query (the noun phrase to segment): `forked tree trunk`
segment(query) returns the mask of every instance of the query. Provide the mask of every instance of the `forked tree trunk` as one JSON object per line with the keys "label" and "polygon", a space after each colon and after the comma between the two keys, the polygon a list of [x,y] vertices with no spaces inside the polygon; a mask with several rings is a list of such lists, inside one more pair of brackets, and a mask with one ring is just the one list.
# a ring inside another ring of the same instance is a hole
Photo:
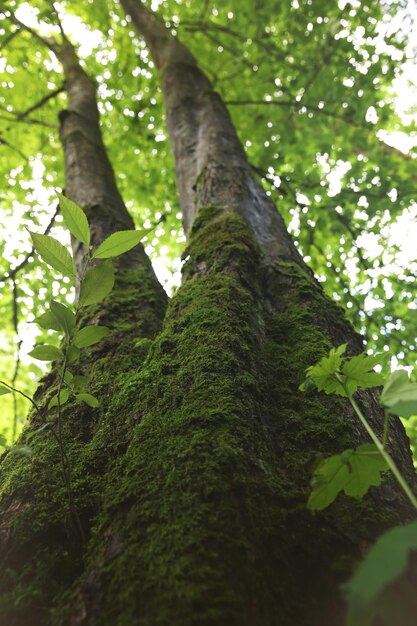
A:
{"label": "forked tree trunk", "polygon": [[[113,337],[91,353],[91,377],[103,404],[99,412],[70,407],[65,412],[66,440],[71,461],[76,504],[88,538],[82,546],[65,526],[65,495],[57,470],[50,467],[57,456],[53,441],[41,434],[35,437],[36,451],[33,462],[8,455],[3,462],[3,597],[9,624],[97,626],[341,626],[344,610],[339,587],[380,532],[411,516],[409,507],[391,479],[360,502],[340,496],[326,512],[313,515],[305,509],[311,475],[319,454],[330,455],[367,439],[346,401],[315,393],[309,396],[297,391],[306,367],[333,346],[347,341],[351,352],[362,350],[362,342],[345,320],[340,309],[326,297],[296,251],[276,209],[253,178],[228,113],[188,50],[170,35],[158,18],[134,0],[121,1],[146,41],[160,71],[188,241],[182,286],[171,301],[161,331],[154,340],[143,340],[157,330],[163,303],[147,269],[142,271],[143,283],[126,281],[102,311],[112,321]],[[400,466],[415,485],[414,475],[406,438],[400,424],[395,421],[389,442]],[[378,429],[382,418],[373,393],[362,392],[358,400]],[[75,146],[73,163],[84,153]],[[134,299],[139,292],[139,319]]]}

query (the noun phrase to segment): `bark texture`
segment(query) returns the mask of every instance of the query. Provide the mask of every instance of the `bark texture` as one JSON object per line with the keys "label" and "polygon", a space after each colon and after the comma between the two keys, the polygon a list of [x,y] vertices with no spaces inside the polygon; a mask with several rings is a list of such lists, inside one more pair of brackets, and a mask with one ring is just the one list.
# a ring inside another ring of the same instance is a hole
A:
{"label": "bark texture", "polygon": [[[57,442],[47,430],[36,432],[43,425],[38,414],[33,413],[19,443],[29,443],[35,453],[32,461],[5,452],[1,460],[0,573],[0,624],[12,625],[49,624],[49,614],[54,611],[53,599],[57,591],[62,592],[82,570],[84,548],[69,510]],[[87,350],[81,362],[68,368],[75,374],[90,376],[91,391],[99,395],[102,402],[99,410],[68,403],[63,411],[63,434],[65,453],[69,462],[76,511],[86,536],[90,533],[91,519],[100,511],[100,494],[96,482],[112,461],[113,456],[127,444],[123,442],[128,425],[124,419],[115,425],[110,406],[124,377],[124,372],[143,360],[148,340],[160,330],[167,303],[166,294],[158,282],[143,247],[139,245],[115,264],[115,288],[105,303],[85,308],[80,322],[107,325],[113,332],[99,345]],[[94,247],[114,231],[133,228],[134,224],[118,191],[112,167],[108,159],[101,135],[94,83],[80,65],[74,48],[65,37],[60,41],[38,39],[52,49],[63,66],[68,97],[68,108],[60,114],[60,135],[64,151],[66,195],[81,206],[88,216],[91,232],[91,243]],[[56,421],[56,409],[47,412],[48,401],[57,391],[57,372],[53,369],[42,381],[35,395],[35,399],[43,414]],[[73,241],[78,269],[85,251],[81,243]]]}
{"label": "bark texture", "polygon": [[[147,265],[120,268],[119,287],[105,307],[92,311],[114,329],[112,337],[90,352],[90,374],[103,408],[93,412],[69,406],[65,413],[66,440],[72,467],[76,504],[88,536],[85,543],[78,542],[67,525],[64,490],[58,473],[50,472],[58,457],[52,442],[41,433],[35,436],[36,453],[32,461],[8,455],[2,462],[0,529],[2,533],[1,606],[7,624],[21,626],[341,626],[344,609],[339,587],[378,535],[386,529],[412,516],[408,505],[391,479],[360,502],[342,496],[326,511],[313,516],[306,508],[312,471],[319,455],[331,455],[367,439],[346,401],[316,393],[308,396],[297,391],[305,369],[333,346],[347,341],[352,353],[362,350],[362,342],[345,320],[342,311],[326,297],[298,255],[276,209],[252,177],[246,158],[225,108],[188,50],[170,35],[158,18],[134,0],[121,0],[137,28],[145,38],[161,74],[181,200],[189,241],[184,255],[183,284],[171,300],[161,329],[164,300]],[[78,171],[77,158],[86,154],[78,127],[78,112],[69,112],[62,133],[68,171]],[[399,423],[394,424],[389,445],[412,485],[415,481],[407,440]],[[360,393],[358,400],[378,430],[383,422],[373,393]],[[73,98],[85,98],[82,83]],[[91,114],[88,118],[87,130],[95,123]]]}
{"label": "bark texture", "polygon": [[162,21],[137,0],[121,0],[121,5],[131,17],[133,24],[148,46],[160,75],[166,110],[167,125],[174,156],[178,187],[185,231],[188,232],[200,207],[210,205],[239,213],[249,225],[256,240],[262,249],[266,261],[281,260],[302,262],[276,208],[254,177],[228,112],[220,97],[213,89],[208,79],[198,66],[196,60],[183,44],[173,37]]}

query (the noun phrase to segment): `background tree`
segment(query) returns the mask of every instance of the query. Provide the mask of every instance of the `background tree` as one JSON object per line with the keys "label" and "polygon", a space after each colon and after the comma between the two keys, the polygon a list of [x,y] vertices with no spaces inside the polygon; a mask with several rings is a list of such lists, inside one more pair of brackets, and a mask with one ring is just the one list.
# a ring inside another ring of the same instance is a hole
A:
{"label": "background tree", "polygon": [[[392,484],[360,504],[341,499],[328,513],[314,518],[304,509],[309,481],[318,453],[329,454],[363,439],[346,404],[318,396],[302,398],[297,390],[305,368],[332,345],[348,340],[353,353],[362,345],[339,311],[321,292],[287,234],[283,222],[252,172],[225,108],[191,55],[142,4],[123,3],[149,47],[160,70],[186,228],[193,227],[184,257],[183,284],[172,300],[159,335],[165,299],[142,252],[134,253],[119,269],[119,287],[106,304],[90,311],[90,320],[103,320],[114,330],[109,341],[92,351],[80,367],[90,372],[92,383],[103,404],[98,412],[70,406],[65,411],[65,432],[77,511],[88,540],[81,544],[70,525],[62,479],[50,469],[57,461],[57,447],[43,432],[32,436],[33,460],[5,454],[3,493],[4,513],[3,613],[11,623],[176,623],[238,624],[245,623],[340,623],[342,611],[337,584],[349,574],[365,542],[410,513]],[[91,215],[93,234],[98,240],[117,223],[131,224],[113,182],[98,128],[92,85],[65,38],[61,44],[47,42],[64,66],[69,111],[61,116],[61,135],[66,156],[66,192]],[[361,7],[362,15],[348,5],[334,16],[334,6],[309,29],[312,7],[301,15],[295,3],[289,12],[284,8],[273,24],[261,6],[254,26],[267,35],[279,26],[283,33],[294,16],[303,34],[328,21],[332,46],[352,44],[360,20],[376,28],[379,7]],[[108,27],[115,48],[104,42],[101,63],[125,50],[126,24],[116,12],[105,15],[120,24],[117,29],[103,19],[103,3],[87,9],[90,26]],[[4,36],[16,75],[26,70],[22,57],[34,41],[16,20],[7,20]],[[314,115],[306,124],[295,122],[286,142],[291,145],[300,123],[304,138],[291,160],[299,162],[307,190],[312,153],[317,120]],[[358,131],[354,138],[368,141],[386,157],[401,159],[364,130],[363,110],[356,114],[360,124],[332,110],[330,117]],[[112,109],[107,117],[110,146],[113,132],[124,164],[128,161],[123,142],[133,139],[127,123],[115,130]],[[32,114],[6,106],[9,150],[19,136],[18,125]],[[398,459],[413,480],[406,442],[397,423],[391,442]],[[387,50],[354,80],[375,72],[383,85],[393,61]],[[242,35],[226,26],[193,20],[192,29],[220,32],[240,42]],[[123,168],[122,189],[130,189],[140,173],[141,152],[132,165]],[[40,77],[51,71],[48,47],[39,46]],[[288,179],[282,198],[283,211],[300,192]],[[54,385],[53,371],[37,394],[42,406]],[[378,410],[371,392],[360,397],[378,424]],[[57,20],[49,5],[38,5],[45,25]],[[109,94],[99,87],[107,102],[125,101],[122,88]],[[146,164],[150,180],[161,167],[161,154]],[[314,232],[325,238],[332,221],[322,220]],[[270,57],[272,44],[266,35],[257,47]],[[170,229],[174,203],[166,206],[165,226]],[[300,51],[300,78],[309,57]],[[35,416],[22,440],[39,427]],[[137,75],[153,81],[145,68],[134,68]],[[298,108],[299,92],[294,100],[277,106]],[[322,34],[315,39],[319,51],[327,40]],[[327,134],[320,132],[314,157]],[[105,164],[100,171],[88,169],[90,163]],[[306,591],[302,605],[297,594],[301,586]],[[336,211],[347,231],[353,227]],[[123,114],[129,119],[132,110],[126,106]],[[135,101],[145,98],[136,88]],[[293,49],[286,62],[293,67]],[[351,42],[339,33],[346,28]],[[42,99],[54,110],[51,97]],[[135,91],[125,80],[123,90]],[[233,98],[232,79],[227,89]]]}

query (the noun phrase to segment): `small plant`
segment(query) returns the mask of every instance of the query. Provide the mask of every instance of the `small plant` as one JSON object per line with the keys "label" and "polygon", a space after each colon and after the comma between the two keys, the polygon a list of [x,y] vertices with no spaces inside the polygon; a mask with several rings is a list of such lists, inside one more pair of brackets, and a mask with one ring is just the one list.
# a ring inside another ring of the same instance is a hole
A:
{"label": "small plant", "polygon": [[[362,498],[371,486],[378,486],[382,480],[384,471],[391,471],[413,507],[417,512],[417,499],[389,453],[387,447],[390,416],[394,414],[406,418],[417,415],[417,383],[410,382],[407,372],[403,370],[393,372],[384,385],[380,400],[385,415],[382,441],[376,434],[354,398],[357,390],[383,385],[384,381],[381,375],[373,371],[374,366],[380,363],[378,357],[361,354],[351,357],[344,356],[348,344],[344,344],[336,348],[332,348],[328,356],[323,357],[319,362],[306,370],[307,379],[299,388],[303,391],[315,389],[347,398],[367,432],[372,442],[330,457],[320,462],[314,473],[311,492],[307,505],[310,510],[322,510],[331,504],[341,492],[356,498]],[[393,529],[383,534],[371,549],[345,588],[348,606],[347,626],[373,626],[377,617],[383,610],[381,606],[385,590],[403,574],[407,566],[410,551],[417,549],[417,521]]]}
{"label": "small plant", "polygon": [[[82,350],[99,342],[111,332],[107,327],[93,324],[82,326],[77,322],[78,312],[84,307],[101,302],[113,289],[115,278],[113,265],[110,259],[129,251],[150,231],[146,230],[132,230],[115,232],[106,239],[94,250],[90,244],[90,231],[87,218],[81,207],[61,194],[58,194],[65,226],[76,239],[84,245],[86,251],[83,259],[81,272],[77,274],[74,258],[67,248],[53,237],[30,232],[34,249],[44,262],[61,274],[70,278],[74,284],[78,280],[79,296],[73,307],[55,300],[50,301],[49,308],[33,321],[42,329],[51,330],[59,334],[61,339],[60,347],[44,343],[36,346],[28,355],[41,361],[55,361],[57,365],[57,387],[49,401],[46,410],[41,410],[34,400],[5,381],[0,381],[0,395],[15,392],[20,394],[30,401],[43,424],[39,429],[30,435],[46,430],[50,430],[58,443],[62,472],[66,488],[71,519],[82,538],[83,532],[74,504],[71,484],[70,467],[66,453],[63,438],[62,407],[69,401],[84,403],[93,408],[99,407],[99,400],[88,391],[88,376],[76,374],[76,366]],[[30,456],[33,452],[29,445],[11,447],[9,452]]]}

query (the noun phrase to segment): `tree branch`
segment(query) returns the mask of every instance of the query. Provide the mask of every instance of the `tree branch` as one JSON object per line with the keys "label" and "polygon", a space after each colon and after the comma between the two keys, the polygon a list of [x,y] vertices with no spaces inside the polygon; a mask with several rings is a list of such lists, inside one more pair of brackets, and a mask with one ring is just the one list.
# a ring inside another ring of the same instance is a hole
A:
{"label": "tree branch", "polygon": [[[4,274],[4,275],[0,276],[0,282],[11,279],[13,281],[18,272],[28,263],[30,258],[33,256],[35,249],[32,247],[31,251],[25,255],[24,259],[14,268]],[[43,234],[46,235],[49,233],[54,223],[56,218],[59,213],[59,203],[58,203],[55,211],[52,217]]]}
{"label": "tree branch", "polygon": [[[60,127],[56,124],[53,124],[36,118],[24,119],[26,118],[21,119],[18,114],[12,112],[6,111],[14,117],[8,117],[4,115],[0,115],[0,119],[8,122],[15,123],[20,123],[36,125],[40,125],[49,128],[57,130]],[[0,109],[5,110],[5,107],[0,107]]]}
{"label": "tree branch", "polygon": [[20,29],[16,29],[8,34],[0,46],[0,51],[4,49],[16,35],[18,35],[21,31]]}
{"label": "tree branch", "polygon": [[4,145],[10,148],[10,149],[18,154],[26,161],[28,160],[28,157],[18,148],[17,148],[11,144],[6,140],[4,138],[0,137],[0,145]]}
{"label": "tree branch", "polygon": [[47,38],[42,36],[34,29],[28,26],[24,23],[9,9],[6,11],[1,11],[0,15],[2,14],[10,21],[21,29],[29,33],[34,37],[41,43],[46,46],[52,51],[56,53],[57,44],[56,40],[52,37]]}
{"label": "tree branch", "polygon": [[47,102],[51,99],[54,98],[65,90],[64,84],[63,84],[57,88],[49,93],[42,98],[36,103],[23,112],[15,114],[21,119],[22,119],[30,115],[34,111],[42,107]]}

